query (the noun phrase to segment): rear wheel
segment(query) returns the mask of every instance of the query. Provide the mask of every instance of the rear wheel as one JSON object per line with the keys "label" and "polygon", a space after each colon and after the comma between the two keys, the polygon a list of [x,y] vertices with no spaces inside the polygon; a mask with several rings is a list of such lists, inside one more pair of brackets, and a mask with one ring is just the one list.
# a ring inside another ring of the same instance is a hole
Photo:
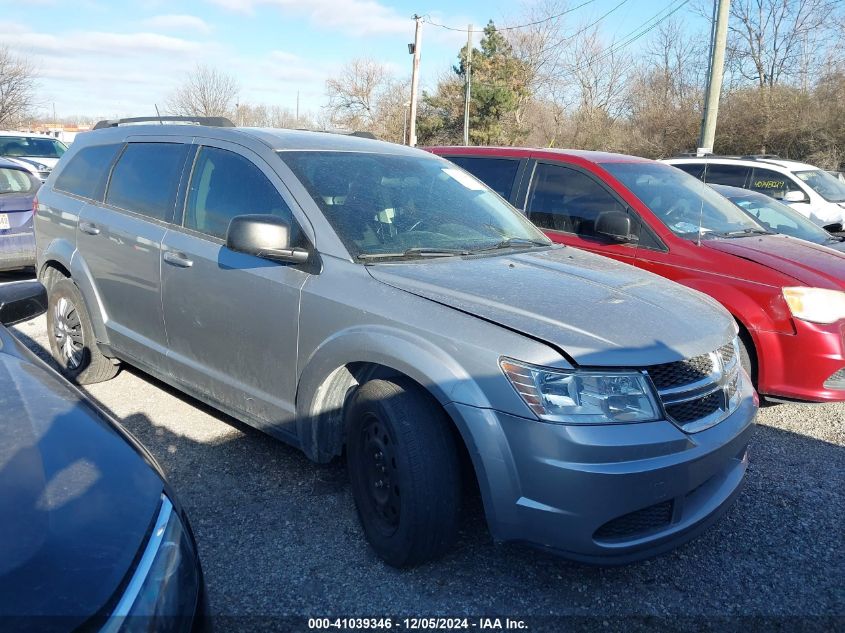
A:
{"label": "rear wheel", "polygon": [[347,464],[357,510],[367,538],[378,555],[389,564],[396,567],[411,566],[439,557],[451,547],[457,534],[460,500],[460,467],[457,449],[447,416],[437,402],[409,379],[372,380],[362,385],[351,398],[347,411]]}
{"label": "rear wheel", "polygon": [[71,279],[62,277],[52,281],[48,288],[48,300],[47,325],[51,354],[60,367],[65,376],[79,384],[90,384],[107,380],[115,376],[119,367],[101,353],[96,343],[92,325],[79,289]]}

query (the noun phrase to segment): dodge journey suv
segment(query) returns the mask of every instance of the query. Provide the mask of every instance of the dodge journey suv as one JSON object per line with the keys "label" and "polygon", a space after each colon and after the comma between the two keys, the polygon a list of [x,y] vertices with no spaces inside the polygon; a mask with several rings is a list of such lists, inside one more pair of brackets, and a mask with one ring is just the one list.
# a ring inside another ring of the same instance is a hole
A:
{"label": "dodge journey suv", "polygon": [[345,455],[359,517],[372,548],[391,565],[406,567],[446,552],[457,531],[463,476],[476,478],[491,534],[496,540],[528,542],[579,560],[616,563],[653,555],[686,541],[715,520],[735,498],[747,467],[746,450],[757,408],[757,396],[738,360],[737,327],[718,303],[655,275],[573,248],[554,244],[488,187],[444,159],[404,146],[330,133],[182,125],[126,126],[115,122],[79,137],[42,188],[36,222],[39,276],[49,291],[48,327],[53,355],[70,377],[83,384],[108,379],[126,362],[298,448],[317,463]]}

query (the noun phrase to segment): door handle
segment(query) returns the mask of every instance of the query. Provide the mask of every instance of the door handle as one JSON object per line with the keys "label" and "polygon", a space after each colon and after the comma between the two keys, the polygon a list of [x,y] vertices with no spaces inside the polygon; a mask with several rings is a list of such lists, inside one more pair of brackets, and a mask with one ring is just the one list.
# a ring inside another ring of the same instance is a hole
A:
{"label": "door handle", "polygon": [[193,265],[193,261],[184,254],[179,252],[169,251],[164,251],[163,258],[165,262],[178,267],[185,268],[189,268]]}
{"label": "door handle", "polygon": [[78,225],[80,231],[90,235],[98,235],[101,231],[99,227],[94,224],[90,222],[84,221],[80,221]]}

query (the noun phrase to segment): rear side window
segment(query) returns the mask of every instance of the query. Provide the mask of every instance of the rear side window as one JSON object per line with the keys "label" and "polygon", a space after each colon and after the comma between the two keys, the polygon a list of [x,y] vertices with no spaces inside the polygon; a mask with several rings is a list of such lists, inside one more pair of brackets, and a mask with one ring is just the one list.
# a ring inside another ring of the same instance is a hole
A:
{"label": "rear side window", "polygon": [[744,188],[750,171],[750,168],[739,165],[729,165],[712,163],[708,163],[702,179],[707,183],[726,185],[737,187]]}
{"label": "rear side window", "polygon": [[519,161],[512,159],[471,157],[447,157],[450,161],[458,165],[486,184],[503,198],[509,201],[514,184],[519,167]]}
{"label": "rear side window", "polygon": [[54,184],[54,189],[97,201],[102,201],[104,187],[112,161],[123,144],[104,145],[90,146],[82,149],[71,158],[69,163],[63,167]]}
{"label": "rear side window", "polygon": [[231,219],[243,214],[268,214],[277,216],[287,221],[291,227],[291,244],[297,244],[299,237],[291,211],[275,187],[257,166],[241,155],[230,151],[209,147],[202,147],[196,162],[188,194],[184,226],[220,239],[224,239]]}
{"label": "rear side window", "polygon": [[118,160],[112,173],[106,198],[107,204],[155,219],[167,221],[171,220],[175,196],[188,148],[186,144],[164,143],[130,143]]}
{"label": "rear side window", "polygon": [[770,169],[754,168],[750,184],[748,188],[770,196],[777,199],[783,198],[784,194],[790,191],[801,191],[800,187],[789,177]]}

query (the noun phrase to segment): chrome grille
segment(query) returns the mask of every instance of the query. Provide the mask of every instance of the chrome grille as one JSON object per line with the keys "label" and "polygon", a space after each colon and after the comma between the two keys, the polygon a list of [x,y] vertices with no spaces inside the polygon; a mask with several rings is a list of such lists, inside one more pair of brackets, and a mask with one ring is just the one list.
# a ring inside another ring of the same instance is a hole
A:
{"label": "chrome grille", "polygon": [[647,372],[657,390],[668,418],[686,432],[693,433],[713,426],[726,417],[738,404],[739,364],[735,345],[733,341],[709,353],[685,360],[657,365],[647,368]]}

